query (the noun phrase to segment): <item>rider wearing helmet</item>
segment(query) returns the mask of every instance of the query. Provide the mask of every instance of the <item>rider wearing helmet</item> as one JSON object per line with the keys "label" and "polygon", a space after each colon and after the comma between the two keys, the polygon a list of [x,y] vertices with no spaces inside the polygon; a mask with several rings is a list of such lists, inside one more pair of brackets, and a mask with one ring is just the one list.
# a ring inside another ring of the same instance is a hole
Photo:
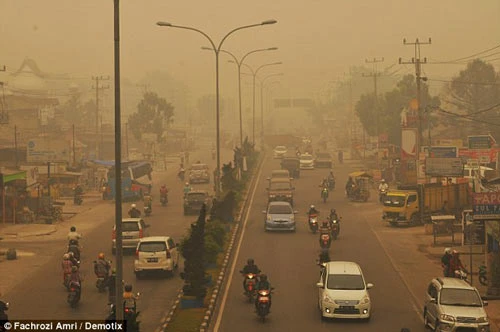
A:
{"label": "rider wearing helmet", "polygon": [[192,189],[192,188],[189,183],[190,182],[186,182],[184,188],[183,187],[184,196],[188,195],[186,194],[189,193]]}
{"label": "rider wearing helmet", "polygon": [[98,254],[98,259],[94,264],[94,272],[98,278],[108,278],[109,274],[110,269],[111,271],[111,266],[109,261],[105,260],[105,256],[102,252]]}
{"label": "rider wearing helmet", "polygon": [[381,179],[380,183],[378,188],[379,192],[382,191],[387,191],[389,187],[390,186],[386,183],[385,179]]}
{"label": "rider wearing helmet", "polygon": [[131,204],[131,207],[128,213],[131,218],[139,218],[141,215],[141,213],[139,209],[138,210],[136,204]]}
{"label": "rider wearing helmet", "polygon": [[[267,275],[263,274],[262,274],[259,279],[259,280],[256,285],[256,289],[257,293],[259,290],[269,290],[269,310],[271,306],[271,292],[272,288],[270,283],[267,277]],[[257,295],[255,302],[255,306],[257,310],[258,304],[258,296]]]}
{"label": "rider wearing helmet", "polygon": [[[247,261],[247,263],[240,272],[244,275],[250,274],[250,273],[258,275],[261,271],[258,267],[254,262],[254,259],[250,258]],[[243,287],[245,290],[245,277],[243,280]]]}
{"label": "rider wearing helmet", "polygon": [[309,216],[314,215],[318,215],[319,213],[318,209],[317,211],[314,205],[311,205],[309,210],[308,213]]}
{"label": "rider wearing helmet", "polygon": [[70,259],[70,254],[67,253],[63,255],[62,267],[63,271],[63,284],[65,283],[66,279],[67,276],[71,275],[73,264],[71,260]]}

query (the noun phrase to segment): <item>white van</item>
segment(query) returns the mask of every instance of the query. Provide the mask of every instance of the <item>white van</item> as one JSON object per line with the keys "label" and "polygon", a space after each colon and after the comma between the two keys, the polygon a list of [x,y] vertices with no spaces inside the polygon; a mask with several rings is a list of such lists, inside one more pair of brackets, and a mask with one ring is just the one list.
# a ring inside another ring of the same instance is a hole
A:
{"label": "white van", "polygon": [[134,262],[134,272],[138,280],[144,273],[156,271],[163,272],[167,275],[172,275],[174,271],[178,266],[180,253],[179,255],[178,246],[171,237],[165,236],[155,236],[151,237],[147,237],[140,239],[136,249],[136,258]]}

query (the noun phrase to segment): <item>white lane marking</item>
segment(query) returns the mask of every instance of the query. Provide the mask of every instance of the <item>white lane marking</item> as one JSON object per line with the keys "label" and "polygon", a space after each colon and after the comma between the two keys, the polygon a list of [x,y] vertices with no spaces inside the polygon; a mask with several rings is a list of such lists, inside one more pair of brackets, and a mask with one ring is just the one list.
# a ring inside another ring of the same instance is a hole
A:
{"label": "white lane marking", "polygon": [[[233,276],[240,250],[241,244],[242,244],[250,211],[253,204],[254,197],[258,186],[258,182],[256,182],[253,189],[248,207],[246,212],[242,229],[241,233],[236,250],[233,260],[229,276],[226,286],[224,290],[224,294],[222,300],[217,317],[216,323],[214,327],[214,332],[218,332],[221,322],[223,313],[229,290],[232,280]],[[257,175],[256,181],[259,181],[262,172],[263,166],[262,168],[262,164]]]}
{"label": "white lane marking", "polygon": [[423,316],[423,312],[419,309],[418,302],[418,298],[413,292],[405,278],[393,259],[389,254],[388,250],[379,236],[375,231],[372,225],[366,220],[364,221],[369,225],[370,229],[377,239],[379,243],[394,269],[397,272],[411,296],[412,296],[411,303],[414,310],[417,314],[422,323],[424,322]]}

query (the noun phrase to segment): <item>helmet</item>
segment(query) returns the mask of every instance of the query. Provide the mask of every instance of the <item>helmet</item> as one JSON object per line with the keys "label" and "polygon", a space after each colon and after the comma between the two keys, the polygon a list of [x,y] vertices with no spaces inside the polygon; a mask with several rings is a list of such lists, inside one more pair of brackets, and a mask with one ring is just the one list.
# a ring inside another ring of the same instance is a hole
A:
{"label": "helmet", "polygon": [[247,260],[247,264],[249,265],[253,265],[254,263],[254,259],[250,258]]}
{"label": "helmet", "polygon": [[334,208],[332,208],[331,211],[331,213],[336,213],[336,209]]}
{"label": "helmet", "polygon": [[187,182],[184,184],[187,186],[189,186],[189,183]]}
{"label": "helmet", "polygon": [[76,266],[72,266],[71,270],[72,268],[72,272],[77,272],[78,271],[78,267]]}
{"label": "helmet", "polygon": [[136,204],[132,204],[131,207],[132,208],[136,208]]}
{"label": "helmet", "polygon": [[70,258],[74,256],[74,253],[71,251],[70,251],[66,254],[69,255],[69,259]]}
{"label": "helmet", "polygon": [[131,292],[132,290],[132,285],[128,284],[124,286],[124,290],[127,292]]}
{"label": "helmet", "polygon": [[65,260],[69,260],[70,256],[68,253],[67,253],[63,255],[63,259]]}
{"label": "helmet", "polygon": [[263,274],[260,275],[260,280],[263,281],[267,281],[267,275]]}
{"label": "helmet", "polygon": [[75,232],[76,231],[76,227],[74,226],[73,225],[70,229],[71,232]]}
{"label": "helmet", "polygon": [[381,182],[384,183],[385,181],[385,179],[381,179]]}
{"label": "helmet", "polygon": [[447,254],[451,254],[452,252],[451,248],[445,248],[444,253]]}
{"label": "helmet", "polygon": [[312,205],[311,204],[310,209],[315,209],[315,207],[316,206]]}
{"label": "helmet", "polygon": [[104,252],[103,254],[102,252],[98,254],[98,259],[104,259],[105,257]]}

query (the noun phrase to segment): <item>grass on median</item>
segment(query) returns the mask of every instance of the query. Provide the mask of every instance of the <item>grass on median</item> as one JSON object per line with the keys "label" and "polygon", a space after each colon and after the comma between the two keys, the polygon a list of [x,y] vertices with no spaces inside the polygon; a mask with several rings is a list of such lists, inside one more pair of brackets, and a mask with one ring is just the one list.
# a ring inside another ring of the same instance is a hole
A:
{"label": "grass on median", "polygon": [[197,332],[200,330],[200,326],[203,319],[206,308],[193,308],[189,309],[178,309],[173,316],[171,321],[168,325],[166,331],[171,332]]}

